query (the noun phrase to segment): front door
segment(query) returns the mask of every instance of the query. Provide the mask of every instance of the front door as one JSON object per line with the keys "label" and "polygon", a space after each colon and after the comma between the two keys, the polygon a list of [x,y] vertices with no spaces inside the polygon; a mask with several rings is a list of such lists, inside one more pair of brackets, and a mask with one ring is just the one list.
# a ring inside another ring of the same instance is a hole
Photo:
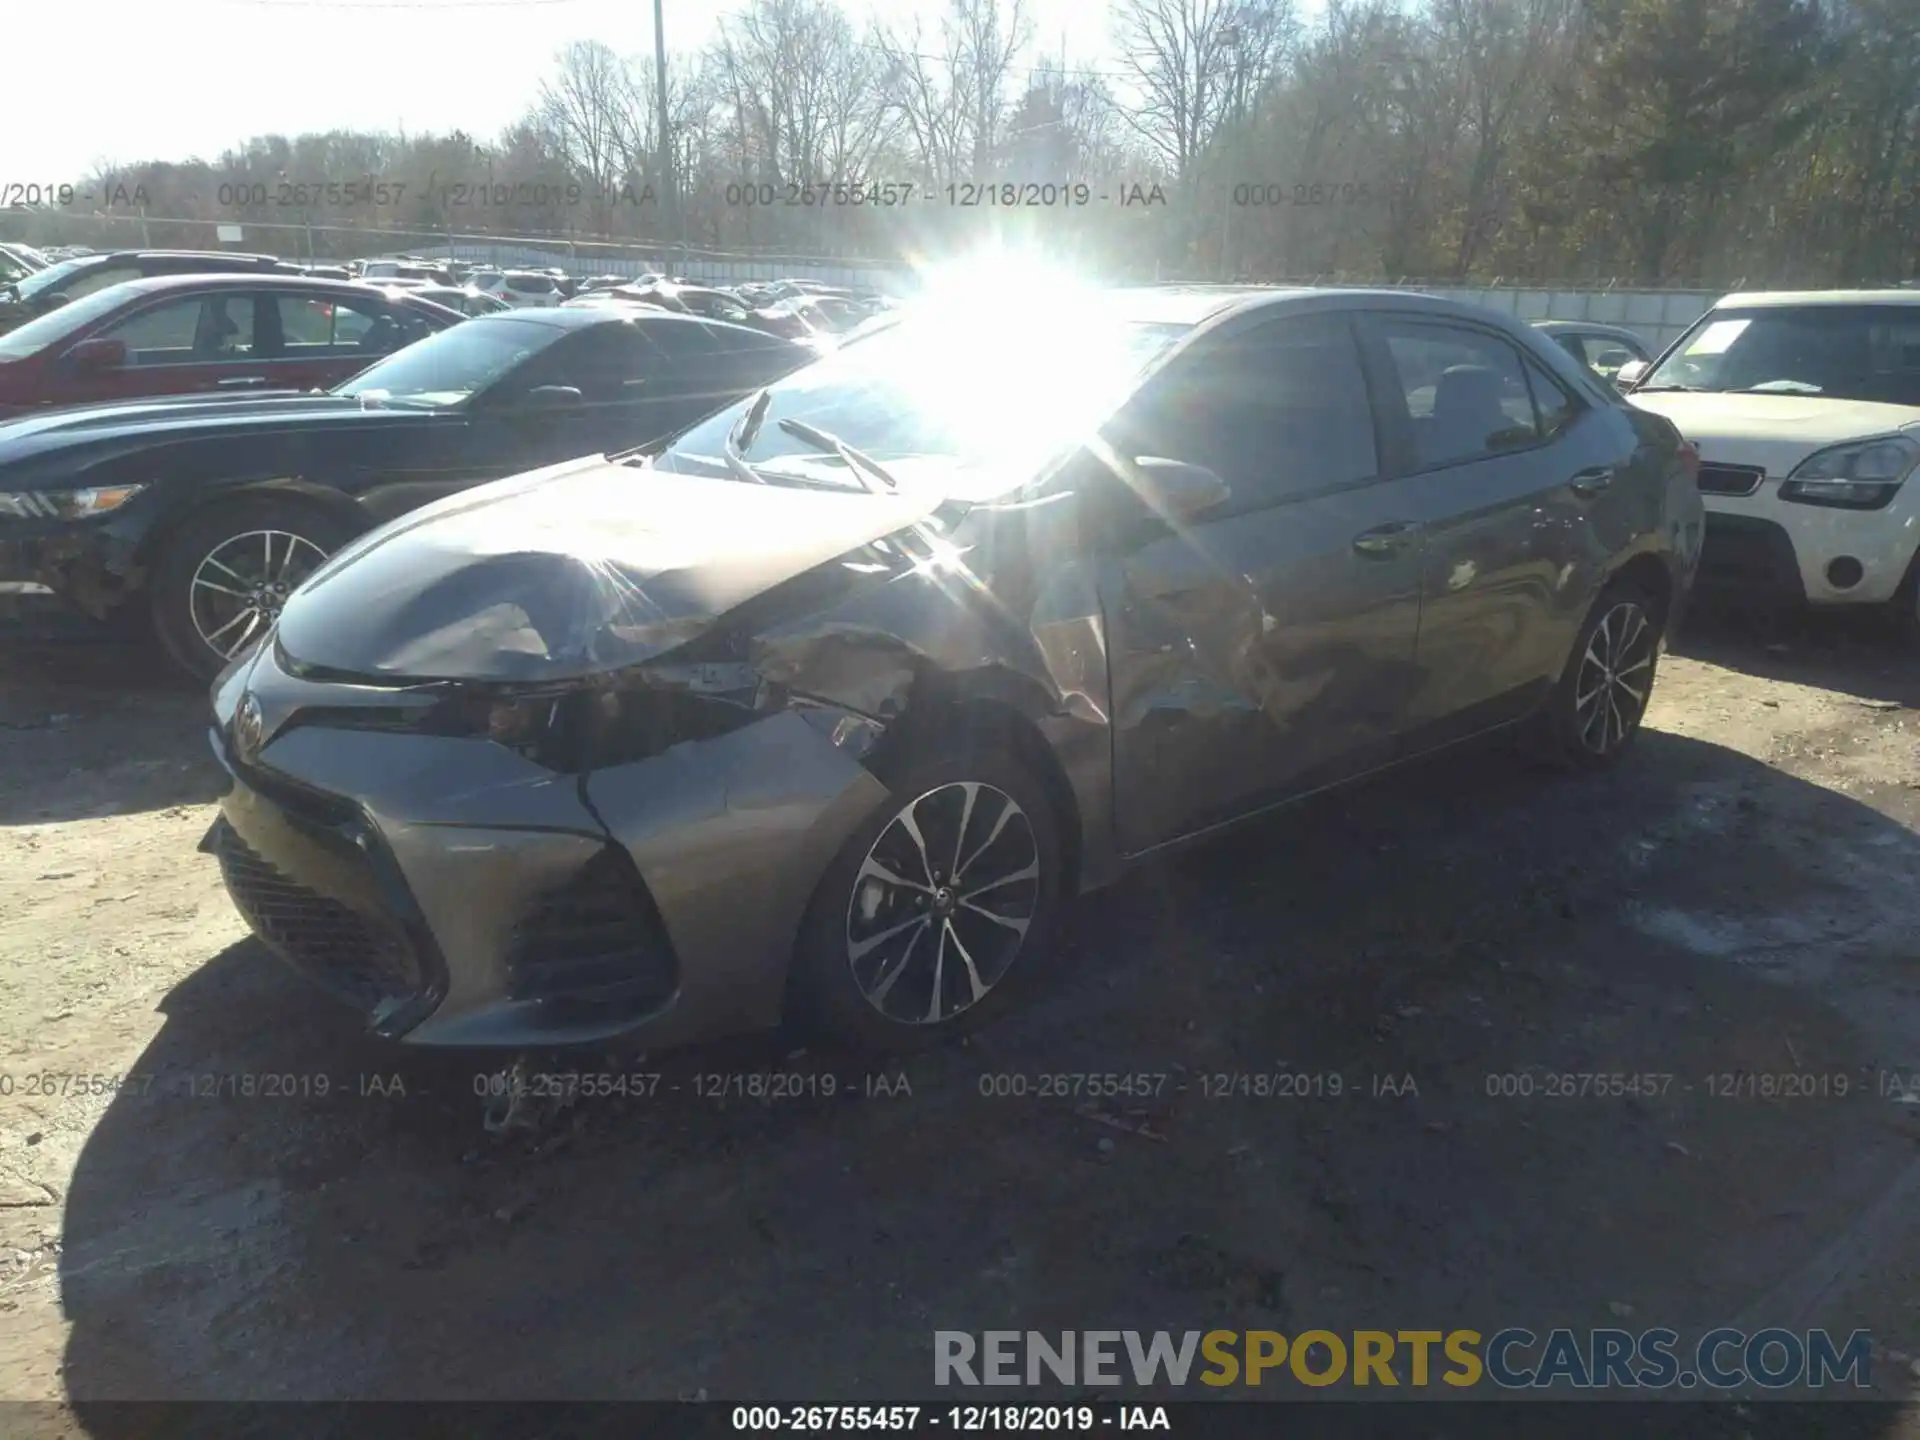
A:
{"label": "front door", "polygon": [[111,368],[86,367],[63,357],[51,365],[44,397],[49,405],[74,405],[129,398],[249,389],[261,382],[262,362],[255,350],[257,307],[253,295],[225,291],[159,301],[78,338],[119,341],[126,347],[124,364]]}
{"label": "front door", "polygon": [[1147,454],[1205,465],[1225,479],[1231,493],[1215,510],[1178,523],[1159,520],[1125,493],[1118,473],[1106,477],[1122,502],[1111,507],[1101,588],[1109,651],[1117,833],[1123,852],[1136,853],[1391,760],[1414,684],[1422,550],[1417,500],[1406,481],[1385,474],[1354,332],[1344,314],[1272,319],[1194,347],[1154,378],[1107,432],[1118,461]]}

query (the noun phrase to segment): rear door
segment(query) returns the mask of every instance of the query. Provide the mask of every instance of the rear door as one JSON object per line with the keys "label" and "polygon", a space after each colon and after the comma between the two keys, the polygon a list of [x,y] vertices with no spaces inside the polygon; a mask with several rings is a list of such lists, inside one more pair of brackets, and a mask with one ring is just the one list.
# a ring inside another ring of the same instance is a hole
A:
{"label": "rear door", "polygon": [[1556,680],[1619,534],[1615,480],[1636,454],[1630,426],[1609,409],[1590,404],[1507,336],[1464,320],[1375,314],[1366,320],[1370,357],[1389,426],[1394,460],[1425,530],[1418,657],[1420,681],[1408,715],[1408,748],[1430,748],[1518,718],[1535,705]]}
{"label": "rear door", "polygon": [[1422,558],[1417,483],[1392,476],[1384,462],[1353,326],[1343,313],[1263,320],[1232,337],[1200,343],[1155,377],[1104,435],[1119,460],[1149,455],[1208,466],[1227,481],[1231,494],[1213,511],[1174,525],[1154,516],[1110,476],[1120,515],[1103,543],[1101,595],[1108,636],[1117,829],[1123,851],[1133,854],[1293,795],[1344,779],[1392,759],[1413,691]]}

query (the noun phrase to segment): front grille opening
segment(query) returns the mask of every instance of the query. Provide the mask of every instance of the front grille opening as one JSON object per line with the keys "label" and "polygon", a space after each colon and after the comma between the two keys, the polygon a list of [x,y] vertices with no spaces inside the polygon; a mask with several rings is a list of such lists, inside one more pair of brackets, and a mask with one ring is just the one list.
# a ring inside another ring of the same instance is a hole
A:
{"label": "front grille opening", "polygon": [[223,824],[215,847],[228,891],[249,927],[312,978],[370,1014],[389,1001],[411,1000],[425,987],[415,951],[398,928],[366,916],[295,881],[245,844],[231,826]]}
{"label": "front grille opening", "polygon": [[508,954],[509,999],[562,999],[613,1004],[654,1005],[670,997],[675,986],[675,963],[663,920],[627,854],[610,845],[567,881],[537,897],[522,914],[511,935]]}
{"label": "front grille opening", "polygon": [[1764,470],[1760,468],[1703,462],[1699,467],[1696,486],[1701,492],[1733,496],[1746,496],[1756,491],[1764,478]]}

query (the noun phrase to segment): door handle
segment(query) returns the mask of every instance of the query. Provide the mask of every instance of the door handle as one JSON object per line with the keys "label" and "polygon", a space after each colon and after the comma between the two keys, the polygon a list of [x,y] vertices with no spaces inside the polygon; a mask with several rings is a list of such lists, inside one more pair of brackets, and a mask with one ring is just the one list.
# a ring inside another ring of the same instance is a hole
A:
{"label": "door handle", "polygon": [[1578,495],[1588,497],[1599,494],[1609,487],[1614,477],[1613,467],[1601,466],[1582,470],[1569,478],[1568,487]]}
{"label": "door handle", "polygon": [[1419,528],[1418,522],[1391,522],[1368,530],[1353,538],[1353,548],[1359,553],[1372,556],[1389,556],[1403,549]]}
{"label": "door handle", "polygon": [[235,388],[265,384],[267,377],[261,376],[248,376],[246,377],[234,377],[222,379],[217,382],[217,388]]}

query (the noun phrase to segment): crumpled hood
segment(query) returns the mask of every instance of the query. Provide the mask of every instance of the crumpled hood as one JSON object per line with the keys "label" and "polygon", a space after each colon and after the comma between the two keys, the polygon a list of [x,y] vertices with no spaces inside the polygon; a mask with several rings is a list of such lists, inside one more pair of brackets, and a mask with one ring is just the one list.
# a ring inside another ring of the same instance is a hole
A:
{"label": "crumpled hood", "polygon": [[513,683],[558,681],[643,661],[694,640],[729,610],[796,575],[934,514],[942,499],[931,487],[889,495],[790,488],[679,474],[592,457],[486,485],[431,505],[363,537],[332,558],[289,600],[280,617],[277,641],[290,661],[360,676],[411,680],[466,679]]}

